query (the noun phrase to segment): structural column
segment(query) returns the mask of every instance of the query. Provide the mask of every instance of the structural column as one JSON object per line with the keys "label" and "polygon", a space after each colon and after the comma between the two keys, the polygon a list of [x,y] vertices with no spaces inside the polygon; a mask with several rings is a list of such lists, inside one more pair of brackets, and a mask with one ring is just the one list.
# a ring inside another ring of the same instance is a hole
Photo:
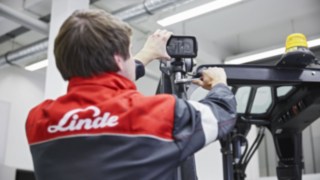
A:
{"label": "structural column", "polygon": [[89,9],[89,0],[53,0],[52,3],[51,16],[50,27],[49,40],[48,53],[48,57],[49,63],[47,69],[45,89],[45,99],[49,98],[54,99],[66,92],[67,83],[62,78],[56,67],[54,53],[53,55],[54,45],[54,41],[62,24],[65,20],[69,16],[77,9]]}

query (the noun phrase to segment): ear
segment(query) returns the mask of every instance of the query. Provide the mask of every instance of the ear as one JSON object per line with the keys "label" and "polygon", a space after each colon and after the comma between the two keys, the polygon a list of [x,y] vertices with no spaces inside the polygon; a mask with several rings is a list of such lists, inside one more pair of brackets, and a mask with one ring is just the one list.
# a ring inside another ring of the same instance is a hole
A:
{"label": "ear", "polygon": [[124,68],[124,63],[123,65],[124,61],[123,58],[119,55],[115,54],[114,57],[114,59],[117,64],[120,71],[122,71]]}

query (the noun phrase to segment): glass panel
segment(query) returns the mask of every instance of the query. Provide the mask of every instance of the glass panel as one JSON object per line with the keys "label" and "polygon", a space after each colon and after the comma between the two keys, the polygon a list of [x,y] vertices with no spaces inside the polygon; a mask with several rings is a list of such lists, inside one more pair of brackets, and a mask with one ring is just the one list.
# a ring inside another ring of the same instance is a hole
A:
{"label": "glass panel", "polygon": [[251,89],[251,87],[245,86],[244,87],[240,87],[237,91],[236,94],[237,108],[237,112],[240,113],[244,113],[246,109],[248,102],[249,97]]}
{"label": "glass panel", "polygon": [[252,114],[258,114],[265,113],[268,109],[272,102],[271,89],[270,87],[259,87],[257,90],[254,100],[253,105],[251,111]]}
{"label": "glass panel", "polygon": [[291,86],[280,86],[282,87],[278,87],[277,90],[277,96],[279,97],[284,96],[292,90],[294,88]]}

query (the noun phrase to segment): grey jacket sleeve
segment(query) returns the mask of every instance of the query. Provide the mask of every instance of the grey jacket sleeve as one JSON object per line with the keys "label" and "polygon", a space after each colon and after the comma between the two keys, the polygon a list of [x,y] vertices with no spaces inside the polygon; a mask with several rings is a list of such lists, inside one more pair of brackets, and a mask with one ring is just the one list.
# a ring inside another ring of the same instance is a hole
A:
{"label": "grey jacket sleeve", "polygon": [[181,151],[181,156],[180,160],[182,161],[206,145],[214,141],[223,137],[232,130],[235,124],[236,120],[236,103],[235,98],[233,94],[226,85],[222,84],[218,84],[209,92],[205,98],[198,102],[194,101],[188,101],[176,98],[175,111],[175,115],[173,135],[176,143]]}

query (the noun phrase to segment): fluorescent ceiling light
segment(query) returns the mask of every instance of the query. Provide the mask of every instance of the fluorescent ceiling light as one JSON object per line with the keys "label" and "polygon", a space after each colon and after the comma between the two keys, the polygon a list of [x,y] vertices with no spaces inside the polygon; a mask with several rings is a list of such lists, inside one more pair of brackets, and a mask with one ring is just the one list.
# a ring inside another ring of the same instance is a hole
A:
{"label": "fluorescent ceiling light", "polygon": [[157,21],[157,23],[164,27],[179,22],[198,16],[209,12],[212,11],[214,11],[222,8],[239,2],[243,0],[215,0],[215,1],[201,5],[197,7],[190,9],[174,15],[168,17]]}
{"label": "fluorescent ceiling light", "polygon": [[320,37],[319,39],[315,39],[315,40],[308,41],[308,47],[310,48],[318,46],[320,46]]}
{"label": "fluorescent ceiling light", "polygon": [[[263,52],[254,54],[248,56],[232,59],[229,60],[224,63],[226,64],[241,64],[255,61],[272,57],[280,55],[284,53],[285,52],[285,48],[283,47],[284,48],[279,48]],[[308,41],[308,47],[311,48],[316,46],[320,46],[320,39],[316,39],[314,40]]]}
{"label": "fluorescent ceiling light", "polygon": [[251,55],[243,57],[230,60],[225,62],[225,64],[241,64],[250,62],[255,61],[260,59],[264,59],[270,57],[276,56],[284,53],[285,52],[285,48],[278,48],[276,49],[267,51]]}
{"label": "fluorescent ceiling light", "polygon": [[24,68],[29,71],[34,71],[48,66],[48,60],[46,59],[47,60],[43,60],[29,65]]}

